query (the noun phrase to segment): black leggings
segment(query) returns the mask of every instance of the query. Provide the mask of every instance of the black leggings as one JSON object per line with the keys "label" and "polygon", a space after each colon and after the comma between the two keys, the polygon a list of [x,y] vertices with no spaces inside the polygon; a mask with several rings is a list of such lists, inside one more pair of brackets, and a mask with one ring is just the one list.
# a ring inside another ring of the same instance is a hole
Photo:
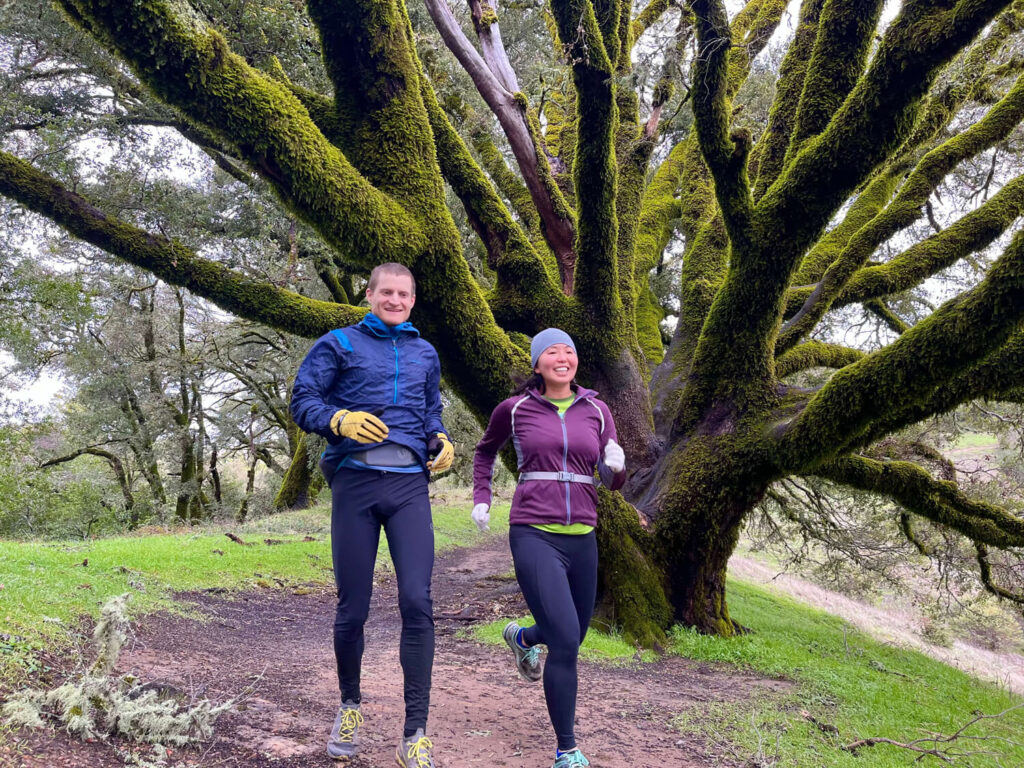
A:
{"label": "black leggings", "polygon": [[556,734],[558,750],[570,750],[576,746],[574,728],[577,688],[577,660],[579,647],[585,637],[595,604],[597,577],[597,547],[595,534],[576,535],[551,533],[526,525],[511,525],[509,537],[518,582],[537,625],[523,630],[522,640],[525,645],[547,644],[548,652],[543,675],[545,697],[550,718]]}
{"label": "black leggings", "polygon": [[434,626],[430,588],[434,554],[434,541],[426,473],[405,474],[342,468],[331,479],[332,501],[332,552],[338,599],[334,628],[334,647],[342,699],[360,702],[361,659],[364,647],[363,626],[368,616],[380,530],[384,528],[397,579],[399,608],[402,620],[400,662],[403,670],[406,715],[404,735],[412,735],[417,729],[426,727],[434,650]]}

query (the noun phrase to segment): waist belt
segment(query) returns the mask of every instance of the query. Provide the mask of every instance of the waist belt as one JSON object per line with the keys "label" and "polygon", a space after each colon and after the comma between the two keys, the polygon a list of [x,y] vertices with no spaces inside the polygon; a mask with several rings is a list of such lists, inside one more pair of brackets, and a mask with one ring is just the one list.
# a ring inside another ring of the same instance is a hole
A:
{"label": "waist belt", "polygon": [[548,480],[564,482],[571,482],[592,485],[596,485],[597,481],[593,476],[583,475],[559,471],[561,472],[524,472],[519,475],[519,482]]}
{"label": "waist belt", "polygon": [[407,467],[420,465],[420,461],[411,450],[396,444],[389,443],[380,446],[348,454],[349,457],[366,465],[390,467]]}

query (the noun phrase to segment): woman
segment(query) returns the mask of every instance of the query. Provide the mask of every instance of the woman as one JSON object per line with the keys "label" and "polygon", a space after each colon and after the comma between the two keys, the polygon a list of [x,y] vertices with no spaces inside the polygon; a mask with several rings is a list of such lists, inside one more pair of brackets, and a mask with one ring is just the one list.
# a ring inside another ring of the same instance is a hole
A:
{"label": "woman", "polygon": [[517,580],[537,625],[525,629],[510,621],[502,635],[513,651],[518,672],[529,681],[540,680],[539,645],[546,644],[548,652],[543,671],[545,698],[557,741],[555,768],[590,765],[575,742],[574,723],[577,688],[577,655],[594,610],[597,578],[596,512],[597,494],[594,470],[596,465],[603,485],[615,490],[625,481],[625,455],[617,443],[614,423],[607,405],[596,398],[596,393],[573,384],[578,363],[574,341],[563,331],[551,328],[538,333],[530,345],[534,375],[496,408],[474,457],[474,520],[482,530],[487,528],[492,495],[490,485],[494,462],[502,446],[511,438],[518,456],[519,482],[511,504],[509,536]]}

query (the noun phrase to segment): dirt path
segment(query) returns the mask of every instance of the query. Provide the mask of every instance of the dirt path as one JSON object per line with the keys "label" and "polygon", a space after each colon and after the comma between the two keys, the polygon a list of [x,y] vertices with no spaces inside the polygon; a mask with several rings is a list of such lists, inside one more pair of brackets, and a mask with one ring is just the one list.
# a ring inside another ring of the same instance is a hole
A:
{"label": "dirt path", "polygon": [[[204,694],[215,701],[229,699],[255,680],[255,693],[219,720],[214,740],[199,750],[176,750],[170,766],[285,768],[332,765],[323,750],[338,696],[330,634],[333,611],[332,594],[297,595],[269,591],[246,594],[232,601],[209,595],[190,595],[208,619],[202,622],[165,615],[152,616],[136,627],[136,640],[119,662],[120,671],[134,671],[141,679]],[[525,683],[516,674],[507,649],[481,645],[458,634],[475,622],[525,613],[515,582],[506,578],[512,567],[504,538],[495,536],[479,549],[457,551],[438,559],[433,586],[437,632],[430,726],[438,767],[505,766],[512,768],[548,768],[554,745],[540,686]],[[726,668],[670,658],[632,670],[581,662],[577,734],[594,768],[694,768],[714,762],[714,748],[671,729],[671,717],[698,702],[743,700],[777,695],[790,687],[787,682],[740,674]],[[363,675],[364,753],[356,768],[394,766],[394,748],[402,723],[402,683],[398,655],[399,621],[393,575],[379,575],[369,621]],[[126,764],[114,745],[78,743],[59,733],[20,732],[12,738],[13,753],[0,751],[0,764],[27,768],[110,768]],[[738,765],[725,756],[718,765]]]}

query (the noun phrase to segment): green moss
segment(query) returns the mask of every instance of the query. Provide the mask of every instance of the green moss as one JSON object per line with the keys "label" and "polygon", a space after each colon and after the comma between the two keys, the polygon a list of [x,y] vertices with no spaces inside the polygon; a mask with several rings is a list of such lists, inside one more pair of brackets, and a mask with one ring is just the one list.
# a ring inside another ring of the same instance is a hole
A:
{"label": "green moss", "polygon": [[776,374],[780,379],[798,372],[816,367],[833,368],[838,369],[855,362],[864,357],[864,353],[859,350],[843,347],[815,340],[811,340],[790,350],[776,361]]}
{"label": "green moss", "polygon": [[599,602],[598,614],[618,629],[626,641],[648,647],[664,646],[666,639],[665,631],[672,621],[672,611],[665,592],[658,565],[651,557],[652,548],[651,535],[640,526],[637,511],[617,494],[600,489],[598,511],[599,583],[602,596]]}

